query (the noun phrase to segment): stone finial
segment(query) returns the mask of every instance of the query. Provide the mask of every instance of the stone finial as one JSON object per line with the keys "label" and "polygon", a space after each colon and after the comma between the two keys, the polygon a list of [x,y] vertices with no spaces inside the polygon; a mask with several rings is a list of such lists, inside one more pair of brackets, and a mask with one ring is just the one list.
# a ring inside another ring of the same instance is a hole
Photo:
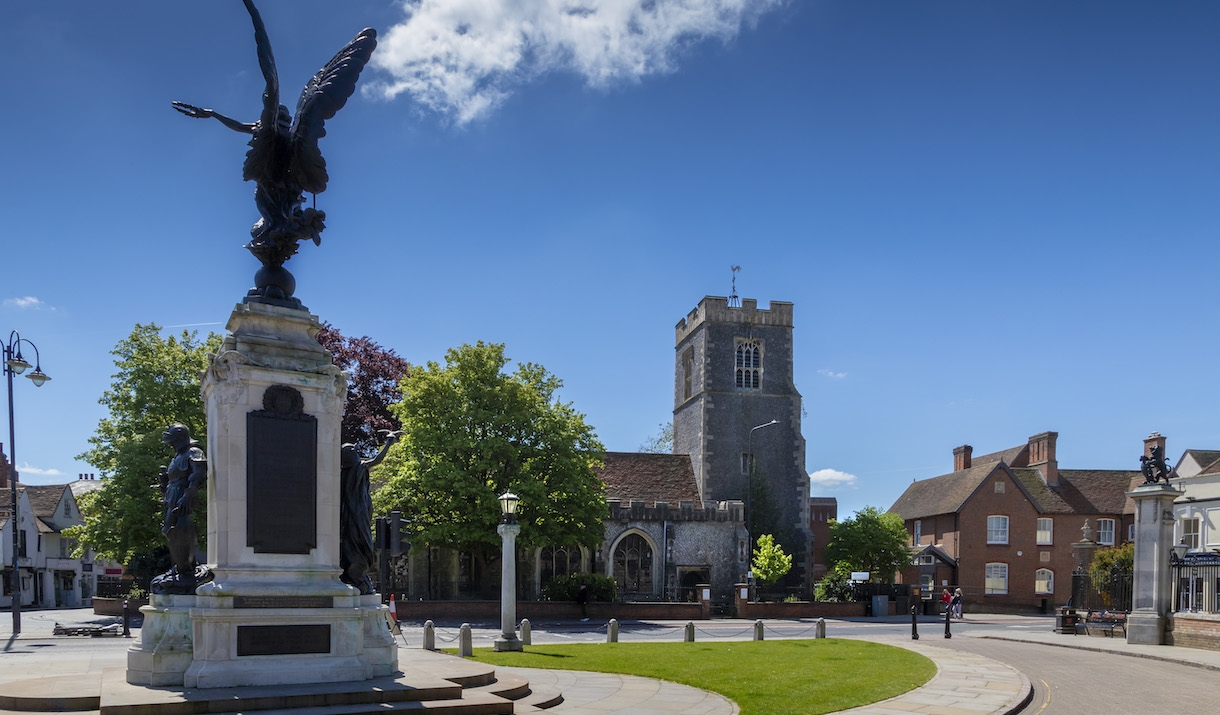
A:
{"label": "stone finial", "polygon": [[1083,541],[1092,541],[1094,531],[1090,524],[1088,519],[1086,518],[1081,529]]}

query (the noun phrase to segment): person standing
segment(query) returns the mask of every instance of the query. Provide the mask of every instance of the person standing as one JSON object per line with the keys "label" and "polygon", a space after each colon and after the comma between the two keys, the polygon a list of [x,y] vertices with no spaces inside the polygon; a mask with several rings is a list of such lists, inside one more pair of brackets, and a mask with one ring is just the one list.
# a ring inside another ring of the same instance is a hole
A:
{"label": "person standing", "polygon": [[941,599],[943,608],[947,612],[950,610],[952,597],[948,588],[943,588]]}
{"label": "person standing", "polygon": [[587,613],[587,605],[589,601],[589,590],[587,584],[581,584],[578,589],[577,596],[577,601],[580,607],[581,613],[581,621],[589,621]]}
{"label": "person standing", "polygon": [[958,619],[962,619],[963,593],[960,587],[955,590],[951,600],[951,607],[954,617]]}

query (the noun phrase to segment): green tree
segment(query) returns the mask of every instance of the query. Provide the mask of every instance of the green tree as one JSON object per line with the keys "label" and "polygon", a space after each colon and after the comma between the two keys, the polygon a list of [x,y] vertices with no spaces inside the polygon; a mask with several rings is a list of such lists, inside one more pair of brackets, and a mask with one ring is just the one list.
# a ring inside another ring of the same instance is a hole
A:
{"label": "green tree", "polygon": [[1087,571],[1095,583],[1100,583],[1104,580],[1111,578],[1115,573],[1128,574],[1133,573],[1134,563],[1134,542],[1127,542],[1118,546],[1103,548],[1096,551]]}
{"label": "green tree", "polygon": [[498,557],[500,541],[496,528],[500,515],[498,496],[508,490],[520,497],[518,543],[524,548],[551,545],[596,545],[604,539],[603,520],[608,514],[603,485],[593,469],[601,464],[605,450],[582,415],[555,397],[563,382],[537,364],[521,363],[512,375],[503,370],[508,362],[503,345],[478,343],[447,351],[444,366],[432,361],[423,368],[413,366],[401,383],[402,401],[390,407],[404,431],[381,468],[386,480],[373,496],[378,513],[396,509],[409,516],[412,540],[415,545],[440,545],[468,550],[482,562]]}
{"label": "green tree", "polygon": [[[211,333],[201,341],[193,331],[162,337],[160,326],[140,323],[112,351],[117,369],[111,385],[98,401],[109,411],[88,441],[92,447],[75,458],[95,466],[105,480],[103,487],[82,495],[80,509],[85,522],[66,531],[68,537],[92,549],[103,558],[126,564],[135,556],[148,556],[165,546],[165,538],[161,533],[162,507],[160,494],[156,488],[158,466],[167,464],[173,452],[162,443],[161,435],[170,424],[180,422],[188,427],[194,439],[206,443],[206,422],[200,392],[200,374],[207,366],[207,353],[217,351],[222,337]],[[194,512],[201,520],[206,516],[202,508]]]}
{"label": "green tree", "polygon": [[881,511],[875,507],[864,507],[848,519],[830,524],[830,533],[824,554],[829,566],[844,564],[854,571],[868,571],[872,582],[892,583],[896,572],[911,564],[911,553],[906,545],[909,539],[902,518],[896,514]]}
{"label": "green tree", "polygon": [[639,447],[639,452],[650,453],[671,453],[673,450],[673,443],[674,439],[673,430],[673,421],[667,423],[658,425],[658,432]]}
{"label": "green tree", "polygon": [[814,600],[821,602],[835,602],[850,601],[852,593],[850,578],[852,567],[846,563],[839,563],[829,569],[816,586]]}
{"label": "green tree", "polygon": [[756,578],[765,586],[771,585],[789,572],[792,566],[792,557],[785,553],[770,534],[762,534],[757,541],[757,547],[753,553],[752,569]]}

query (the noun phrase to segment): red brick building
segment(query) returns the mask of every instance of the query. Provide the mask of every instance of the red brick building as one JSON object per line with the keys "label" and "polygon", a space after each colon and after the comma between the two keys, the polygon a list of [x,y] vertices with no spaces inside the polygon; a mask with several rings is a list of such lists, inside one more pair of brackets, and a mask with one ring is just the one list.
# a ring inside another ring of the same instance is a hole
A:
{"label": "red brick building", "polygon": [[809,529],[811,536],[811,579],[816,583],[828,570],[824,555],[824,551],[830,535],[830,522],[837,519],[837,499],[833,497],[809,497]]}
{"label": "red brick building", "polygon": [[1057,432],[1045,432],[1031,437],[1025,445],[974,458],[969,444],[953,449],[954,469],[951,473],[912,483],[889,510],[903,517],[912,539],[915,564],[901,575],[901,582],[921,585],[921,590],[938,595],[943,587],[962,587],[967,611],[1027,611],[1064,603],[1070,597],[1072,572],[1078,566],[1072,543],[1082,540],[1081,529],[1086,519],[1093,528],[1093,540],[1107,546],[1127,542],[1134,509],[1124,495],[1144,480],[1139,470],[1060,470],[1056,457]]}

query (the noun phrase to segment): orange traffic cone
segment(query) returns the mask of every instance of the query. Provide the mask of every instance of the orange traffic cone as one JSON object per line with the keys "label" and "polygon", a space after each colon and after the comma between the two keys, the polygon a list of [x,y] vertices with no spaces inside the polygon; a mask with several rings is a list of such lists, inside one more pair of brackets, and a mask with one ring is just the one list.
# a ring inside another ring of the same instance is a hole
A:
{"label": "orange traffic cone", "polygon": [[388,606],[391,619],[397,624],[397,611],[396,607],[395,598],[393,594],[391,594],[389,600]]}

